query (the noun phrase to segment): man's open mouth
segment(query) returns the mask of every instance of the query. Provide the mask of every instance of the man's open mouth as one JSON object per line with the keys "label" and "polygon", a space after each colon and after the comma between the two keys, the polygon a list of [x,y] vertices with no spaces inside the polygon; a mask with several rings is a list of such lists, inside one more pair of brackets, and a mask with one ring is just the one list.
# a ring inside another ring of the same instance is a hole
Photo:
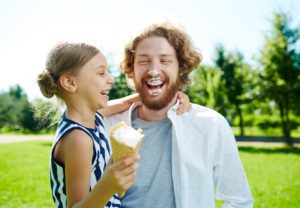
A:
{"label": "man's open mouth", "polygon": [[146,81],[146,85],[149,90],[149,94],[152,95],[159,95],[162,91],[162,87],[164,86],[165,82],[164,82],[159,78],[161,77],[154,77],[156,78],[151,78]]}

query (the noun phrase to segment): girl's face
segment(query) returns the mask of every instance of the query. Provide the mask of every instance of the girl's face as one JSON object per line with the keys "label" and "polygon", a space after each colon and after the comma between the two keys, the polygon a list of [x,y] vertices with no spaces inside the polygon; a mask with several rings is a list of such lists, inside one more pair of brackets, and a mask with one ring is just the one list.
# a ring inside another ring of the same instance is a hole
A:
{"label": "girl's face", "polygon": [[85,99],[87,104],[92,110],[97,110],[106,106],[109,99],[109,92],[111,89],[114,81],[108,72],[108,67],[106,59],[103,54],[99,52],[84,65],[83,65],[76,76],[77,89],[78,95]]}

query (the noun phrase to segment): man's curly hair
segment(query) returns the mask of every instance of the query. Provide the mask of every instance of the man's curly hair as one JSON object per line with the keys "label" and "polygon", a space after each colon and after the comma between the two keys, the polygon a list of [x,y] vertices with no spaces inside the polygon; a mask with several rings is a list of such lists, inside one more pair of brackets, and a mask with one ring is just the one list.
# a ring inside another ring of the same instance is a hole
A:
{"label": "man's curly hair", "polygon": [[120,67],[125,74],[126,74],[128,78],[133,78],[133,68],[134,64],[135,52],[138,44],[143,40],[150,37],[160,37],[164,38],[174,47],[179,65],[179,78],[181,82],[181,87],[189,84],[190,82],[189,77],[189,73],[199,65],[201,61],[202,57],[200,53],[194,48],[190,39],[189,35],[179,28],[167,22],[163,22],[165,23],[151,25],[144,30],[140,35],[136,36],[132,41],[125,46],[125,57],[121,63]]}

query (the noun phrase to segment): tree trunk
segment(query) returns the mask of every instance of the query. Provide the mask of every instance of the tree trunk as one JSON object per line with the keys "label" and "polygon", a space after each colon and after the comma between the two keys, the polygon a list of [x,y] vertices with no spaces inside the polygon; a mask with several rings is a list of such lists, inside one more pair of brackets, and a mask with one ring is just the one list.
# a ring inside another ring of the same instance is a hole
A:
{"label": "tree trunk", "polygon": [[284,135],[286,139],[286,141],[289,146],[293,146],[293,139],[292,139],[290,134],[291,134],[290,126],[289,115],[289,106],[287,102],[287,104],[285,114],[285,127],[284,125],[285,130],[285,134]]}
{"label": "tree trunk", "polygon": [[291,138],[289,125],[289,121],[287,121],[289,120],[285,121],[285,125],[284,128],[285,128],[284,132],[285,130],[284,134],[286,141],[289,146],[293,146],[293,139]]}
{"label": "tree trunk", "polygon": [[243,120],[242,111],[240,107],[241,106],[237,104],[236,107],[239,119],[240,134],[240,136],[244,136],[244,127]]}
{"label": "tree trunk", "polygon": [[290,135],[289,121],[288,110],[287,108],[285,112],[285,110],[283,106],[284,105],[279,105],[280,114],[282,126],[282,133],[285,139],[287,144],[290,146],[294,145],[293,144],[293,141]]}

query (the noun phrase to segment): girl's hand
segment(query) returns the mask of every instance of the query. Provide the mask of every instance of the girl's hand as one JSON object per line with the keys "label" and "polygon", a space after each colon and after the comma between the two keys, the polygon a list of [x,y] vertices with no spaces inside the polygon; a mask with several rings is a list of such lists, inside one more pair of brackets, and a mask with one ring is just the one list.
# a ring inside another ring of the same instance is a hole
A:
{"label": "girl's hand", "polygon": [[103,176],[103,180],[107,180],[107,182],[109,185],[109,189],[111,189],[112,193],[119,193],[124,192],[131,187],[136,177],[136,171],[138,167],[138,161],[140,156],[136,154],[132,156],[116,162],[112,164],[111,165],[111,161],[107,168],[106,168]]}
{"label": "girl's hand", "polygon": [[189,100],[189,97],[187,95],[180,91],[178,91],[177,94],[177,98],[180,102],[176,111],[177,115],[180,115],[186,112],[190,112],[192,108],[192,106]]}

